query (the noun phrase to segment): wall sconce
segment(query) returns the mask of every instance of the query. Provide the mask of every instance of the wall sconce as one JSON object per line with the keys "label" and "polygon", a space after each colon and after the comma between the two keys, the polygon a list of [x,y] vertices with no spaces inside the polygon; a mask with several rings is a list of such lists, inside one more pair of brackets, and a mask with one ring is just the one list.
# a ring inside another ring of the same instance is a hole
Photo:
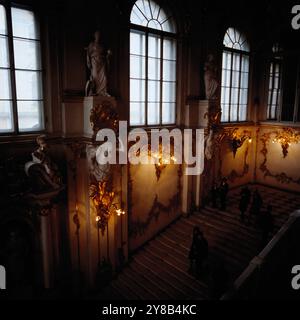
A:
{"label": "wall sconce", "polygon": [[280,131],[277,131],[275,138],[272,141],[272,143],[276,143],[277,141],[280,145],[281,144],[283,156],[285,158],[288,154],[288,150],[289,146],[293,143],[299,143],[300,141],[300,133],[290,128],[284,128]]}
{"label": "wall sconce", "polygon": [[157,179],[157,182],[160,178],[161,174],[168,164],[170,164],[170,159],[174,164],[177,161],[174,155],[174,151],[170,151],[171,154],[165,155],[162,149],[162,145],[160,143],[159,147],[159,151],[151,154],[152,157],[156,159],[155,167],[155,171]]}
{"label": "wall sconce", "polygon": [[103,235],[107,224],[112,212],[112,208],[116,208],[116,204],[113,203],[115,196],[115,192],[110,189],[112,189],[110,181],[105,180],[100,182],[91,184],[89,190],[89,196],[93,203],[96,209],[96,219],[97,227],[101,230]]}
{"label": "wall sconce", "polygon": [[234,158],[235,158],[237,151],[243,145],[246,140],[248,140],[248,143],[252,143],[251,132],[247,131],[240,132],[239,133],[237,128],[234,129],[230,131],[226,134],[229,141],[229,145],[233,153]]}

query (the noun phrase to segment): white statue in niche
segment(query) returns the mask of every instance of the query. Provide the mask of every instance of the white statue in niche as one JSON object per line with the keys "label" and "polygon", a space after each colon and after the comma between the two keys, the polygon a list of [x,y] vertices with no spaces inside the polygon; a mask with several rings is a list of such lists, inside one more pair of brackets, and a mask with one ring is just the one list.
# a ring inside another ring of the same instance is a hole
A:
{"label": "white statue in niche", "polygon": [[212,54],[209,54],[205,63],[204,70],[204,77],[205,87],[206,99],[210,100],[211,99],[217,99],[219,85],[218,76],[218,72],[214,57]]}
{"label": "white statue in niche", "polygon": [[102,44],[100,31],[96,31],[94,35],[94,41],[91,42],[86,49],[87,51],[87,65],[90,71],[90,77],[87,82],[85,90],[86,92],[86,96],[94,96],[92,95],[101,96],[109,96],[107,89],[107,72],[110,58],[112,54],[111,50],[106,50]]}

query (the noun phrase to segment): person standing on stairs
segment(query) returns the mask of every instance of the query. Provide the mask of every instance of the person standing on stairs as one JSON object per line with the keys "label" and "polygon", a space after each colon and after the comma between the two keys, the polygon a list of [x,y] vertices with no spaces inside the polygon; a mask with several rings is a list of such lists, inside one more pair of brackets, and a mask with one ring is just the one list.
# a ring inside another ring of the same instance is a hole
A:
{"label": "person standing on stairs", "polygon": [[250,218],[253,214],[255,217],[255,222],[253,223],[257,223],[257,220],[260,215],[261,207],[262,209],[263,202],[262,198],[257,188],[256,188],[253,194],[251,207],[250,208],[248,219],[249,224],[250,222]]}
{"label": "person standing on stairs", "polygon": [[216,208],[217,206],[217,201],[219,194],[219,189],[216,182],[213,182],[213,184],[211,190],[211,200],[213,208]]}
{"label": "person standing on stairs", "polygon": [[195,226],[193,230],[193,238],[192,243],[189,254],[190,264],[190,266],[188,272],[191,273],[193,272],[194,261],[195,263],[195,271],[196,275],[200,275],[202,271],[203,267],[203,263],[207,257],[208,255],[208,243],[203,234],[200,230],[199,227]]}
{"label": "person standing on stairs", "polygon": [[227,182],[227,178],[224,177],[221,182],[219,189],[219,193],[221,205],[221,210],[224,211],[226,210],[227,200],[227,195],[229,190],[229,186]]}
{"label": "person standing on stairs", "polygon": [[251,192],[247,185],[243,188],[242,189],[240,195],[241,197],[239,205],[240,215],[241,221],[244,222],[245,212],[246,212],[250,202],[251,196]]}

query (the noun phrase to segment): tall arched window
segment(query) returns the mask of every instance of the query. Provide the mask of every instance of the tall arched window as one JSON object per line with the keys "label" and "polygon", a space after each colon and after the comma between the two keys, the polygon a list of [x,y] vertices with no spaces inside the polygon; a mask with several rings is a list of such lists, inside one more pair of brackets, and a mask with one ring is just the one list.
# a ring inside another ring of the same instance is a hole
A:
{"label": "tall arched window", "polygon": [[249,72],[249,45],[244,35],[234,28],[228,28],[224,37],[223,46],[222,75],[221,101],[222,115],[221,122],[228,122],[247,121],[248,88]]}
{"label": "tall arched window", "polygon": [[130,125],[135,126],[143,125],[147,126],[158,125],[174,124],[176,120],[176,51],[177,47],[176,38],[176,29],[174,21],[171,15],[152,0],[138,0],[134,5],[132,10],[130,19],[131,23],[130,38]]}

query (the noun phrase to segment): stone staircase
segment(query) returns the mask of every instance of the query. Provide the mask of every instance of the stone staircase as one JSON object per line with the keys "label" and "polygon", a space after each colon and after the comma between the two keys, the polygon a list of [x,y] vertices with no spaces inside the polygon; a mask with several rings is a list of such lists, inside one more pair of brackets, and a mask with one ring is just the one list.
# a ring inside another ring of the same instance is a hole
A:
{"label": "stone staircase", "polygon": [[[119,300],[133,300],[140,299],[144,300],[181,299],[187,300],[192,299],[210,299],[212,283],[211,271],[218,261],[223,260],[229,276],[228,286],[234,281],[242,272],[254,256],[258,254],[261,249],[261,230],[254,222],[254,216],[250,222],[240,222],[238,206],[240,189],[234,189],[229,192],[227,211],[222,211],[208,206],[186,218],[182,217],[145,245],[135,254],[131,257],[131,261],[115,279],[98,295],[96,299]],[[287,219],[290,213],[300,208],[300,195],[275,190],[267,187],[257,186],[264,200],[264,207],[269,203],[273,205],[273,214],[275,227],[273,234],[277,231]],[[188,254],[192,239],[192,231],[195,226],[199,226],[207,240],[209,245],[209,255],[203,273],[198,278],[188,273],[189,263]],[[255,186],[250,186],[253,192]]]}

